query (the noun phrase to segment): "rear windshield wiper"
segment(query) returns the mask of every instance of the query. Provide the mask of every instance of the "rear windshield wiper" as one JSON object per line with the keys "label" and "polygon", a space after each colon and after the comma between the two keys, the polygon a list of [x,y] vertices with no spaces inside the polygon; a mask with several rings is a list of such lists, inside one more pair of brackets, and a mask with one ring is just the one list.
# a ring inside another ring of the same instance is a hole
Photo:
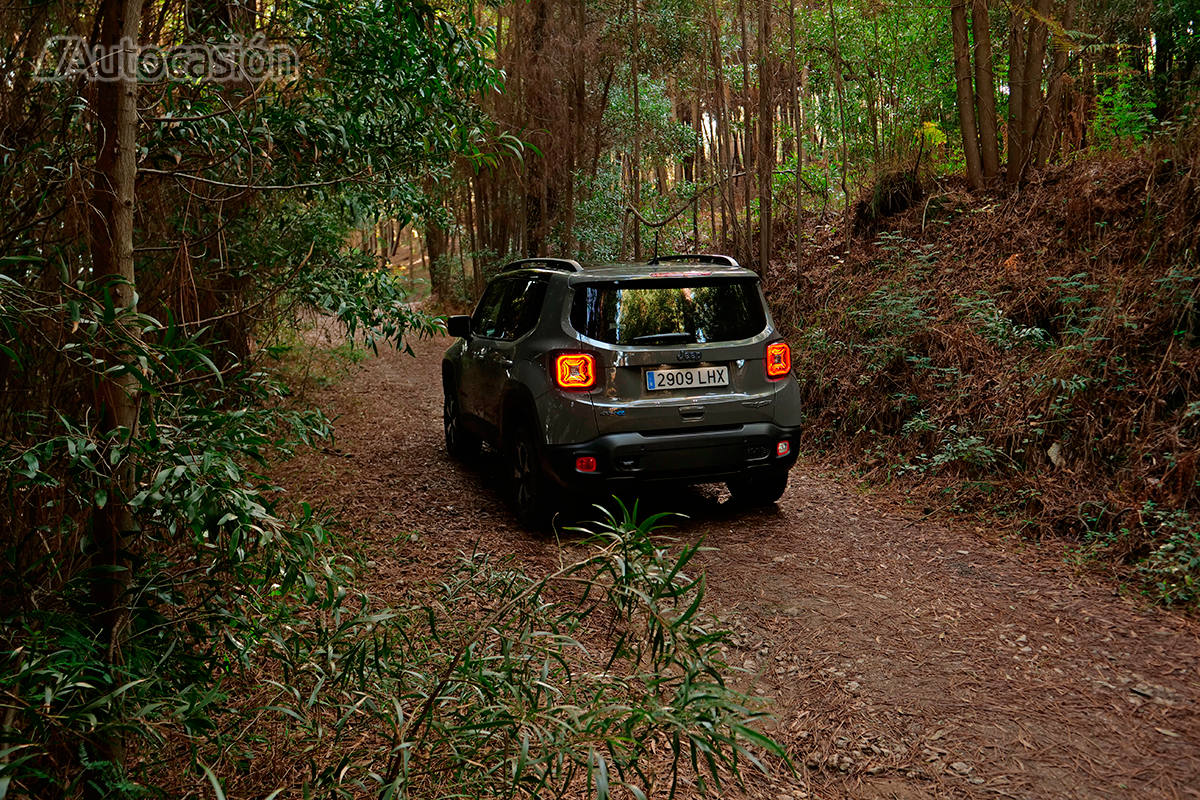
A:
{"label": "rear windshield wiper", "polygon": [[684,343],[696,343],[696,338],[694,334],[686,332],[670,332],[668,333],[662,333],[645,335],[634,337],[629,343],[634,345],[641,344],[661,344]]}

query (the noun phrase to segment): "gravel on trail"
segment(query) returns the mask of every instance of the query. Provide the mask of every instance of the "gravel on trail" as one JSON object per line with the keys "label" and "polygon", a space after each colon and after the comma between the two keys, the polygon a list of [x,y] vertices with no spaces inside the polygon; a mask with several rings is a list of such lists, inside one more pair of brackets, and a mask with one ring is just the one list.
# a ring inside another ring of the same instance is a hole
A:
{"label": "gravel on trail", "polygon": [[[716,488],[704,487],[652,500],[666,510],[686,510],[671,535],[704,541],[709,609],[734,632],[728,662],[745,670],[737,679],[772,703],[771,733],[792,755],[798,775],[751,782],[740,792],[768,798],[1200,798],[1200,624],[1117,593],[1111,583],[1069,566],[1060,547],[1030,545],[960,521],[925,520],[885,488],[862,492],[850,477],[801,460],[777,509],[750,512],[731,509]],[[279,466],[277,477],[291,493],[336,513],[372,558],[363,582],[386,602],[451,564],[459,552],[475,548],[514,557],[534,573],[558,563],[558,543],[522,531],[502,501],[494,458],[468,468],[449,459],[442,446],[440,356],[449,339],[415,342],[416,357],[383,351],[313,399],[336,418],[336,445]]]}

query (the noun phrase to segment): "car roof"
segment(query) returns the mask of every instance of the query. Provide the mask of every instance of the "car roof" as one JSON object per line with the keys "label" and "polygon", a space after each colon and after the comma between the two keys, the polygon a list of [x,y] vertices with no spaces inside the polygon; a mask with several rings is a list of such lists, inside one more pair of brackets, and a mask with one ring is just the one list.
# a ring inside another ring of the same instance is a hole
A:
{"label": "car roof", "polygon": [[611,262],[582,264],[568,259],[552,258],[533,258],[512,262],[509,267],[496,275],[497,278],[533,274],[562,277],[571,285],[593,282],[606,282],[630,280],[650,280],[700,278],[759,279],[757,274],[740,266],[730,257],[709,255],[666,256],[649,262]]}
{"label": "car roof", "polygon": [[625,280],[687,278],[733,278],[754,279],[758,277],[754,272],[739,266],[679,260],[662,263],[611,263],[591,265],[585,265],[583,271],[567,274],[568,282],[572,285],[583,283]]}
{"label": "car roof", "polygon": [[679,258],[659,263],[640,261],[624,261],[620,263],[586,264],[577,267],[573,262],[569,270],[559,266],[518,261],[515,269],[500,271],[496,277],[506,277],[536,273],[540,275],[563,276],[570,284],[615,281],[638,281],[644,279],[697,278],[743,278],[758,279],[756,273],[735,264],[715,264],[708,260]]}

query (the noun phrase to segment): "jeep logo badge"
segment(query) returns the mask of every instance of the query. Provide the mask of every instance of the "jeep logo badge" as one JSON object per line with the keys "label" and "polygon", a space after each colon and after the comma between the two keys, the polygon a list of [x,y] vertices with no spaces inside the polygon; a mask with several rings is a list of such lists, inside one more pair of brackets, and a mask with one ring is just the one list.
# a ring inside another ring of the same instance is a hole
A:
{"label": "jeep logo badge", "polygon": [[677,360],[683,362],[696,362],[700,361],[702,355],[700,351],[692,350],[680,350],[677,355]]}

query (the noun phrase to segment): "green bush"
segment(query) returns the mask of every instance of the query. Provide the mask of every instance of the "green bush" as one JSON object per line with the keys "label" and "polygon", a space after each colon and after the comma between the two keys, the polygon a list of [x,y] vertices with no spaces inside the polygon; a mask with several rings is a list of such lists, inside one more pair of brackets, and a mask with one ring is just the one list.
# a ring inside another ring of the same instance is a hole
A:
{"label": "green bush", "polygon": [[[720,650],[728,635],[703,613],[704,580],[690,571],[698,545],[674,548],[656,532],[663,515],[637,522],[636,509],[602,519],[576,547],[582,557],[543,578],[530,577],[509,560],[467,553],[433,585],[430,599],[389,609],[360,589],[324,525],[307,508],[288,521],[252,501],[242,508],[207,507],[208,523],[187,525],[192,556],[156,554],[143,565],[130,588],[130,634],[123,663],[112,664],[70,610],[85,588],[68,582],[62,603],[3,621],[22,646],[7,651],[0,685],[8,759],[0,772],[2,786],[33,797],[90,790],[107,797],[173,794],[207,782],[217,791],[259,796],[281,791],[320,796],[566,796],[586,785],[601,799],[620,788],[637,798],[674,788],[685,770],[704,786],[718,787],[747,764],[763,770],[762,754],[783,755],[779,746],[750,726],[762,714],[749,697],[727,686]],[[97,756],[94,743],[118,732],[137,754],[127,771]],[[279,747],[293,754],[287,775],[250,774],[249,765]],[[198,485],[175,470],[148,491],[181,498],[193,495]],[[80,751],[81,774],[63,769],[73,749]],[[273,720],[271,737],[258,736],[255,727]],[[226,462],[205,473],[211,477],[230,467]]]}
{"label": "green bush", "polygon": [[1098,147],[1115,147],[1141,144],[1147,140],[1157,123],[1154,114],[1155,103],[1151,86],[1141,74],[1120,66],[1116,82],[1100,92],[1096,99],[1096,115],[1092,123],[1093,134]]}
{"label": "green bush", "polygon": [[1200,523],[1188,510],[1162,508],[1148,500],[1141,509],[1141,523],[1155,548],[1138,564],[1138,573],[1145,580],[1148,591],[1159,601],[1172,604],[1193,605],[1200,601]]}
{"label": "green bush", "polygon": [[1001,311],[993,299],[984,295],[979,295],[969,298],[960,296],[955,303],[964,312],[967,319],[981,334],[983,338],[999,349],[1009,350],[1022,345],[1027,345],[1040,349],[1048,348],[1053,344],[1049,333],[1042,328],[1018,325]]}
{"label": "green bush", "polygon": [[[35,797],[65,794],[138,795],[154,785],[154,753],[179,737],[200,745],[228,739],[229,682],[254,663],[257,651],[299,603],[322,609],[339,599],[340,571],[329,552],[325,526],[307,508],[283,509],[264,469],[268,463],[329,438],[331,425],[320,412],[292,407],[285,389],[262,366],[273,347],[263,347],[247,362],[199,328],[113,306],[111,291],[89,285],[76,292],[46,291],[0,279],[0,324],[7,333],[8,385],[29,385],[45,374],[72,375],[70,383],[97,383],[102,375],[125,374],[135,378],[139,400],[135,425],[102,431],[86,413],[75,416],[66,390],[48,407],[10,408],[5,420],[14,433],[0,442],[0,472],[5,490],[3,556],[10,567],[0,577],[3,671],[0,676],[1,747],[13,755],[0,766],[0,784]],[[408,336],[435,329],[436,323],[412,311],[393,275],[350,254],[331,252],[307,260],[276,313],[305,308],[341,321],[351,337],[371,347],[384,340],[405,347]],[[118,553],[104,556],[94,528],[97,515],[120,500],[129,511],[131,527],[122,531]],[[181,774],[198,773],[204,765],[199,750],[188,756],[175,753]],[[55,352],[37,349],[48,332],[66,342]],[[149,753],[129,772],[125,752]]]}

